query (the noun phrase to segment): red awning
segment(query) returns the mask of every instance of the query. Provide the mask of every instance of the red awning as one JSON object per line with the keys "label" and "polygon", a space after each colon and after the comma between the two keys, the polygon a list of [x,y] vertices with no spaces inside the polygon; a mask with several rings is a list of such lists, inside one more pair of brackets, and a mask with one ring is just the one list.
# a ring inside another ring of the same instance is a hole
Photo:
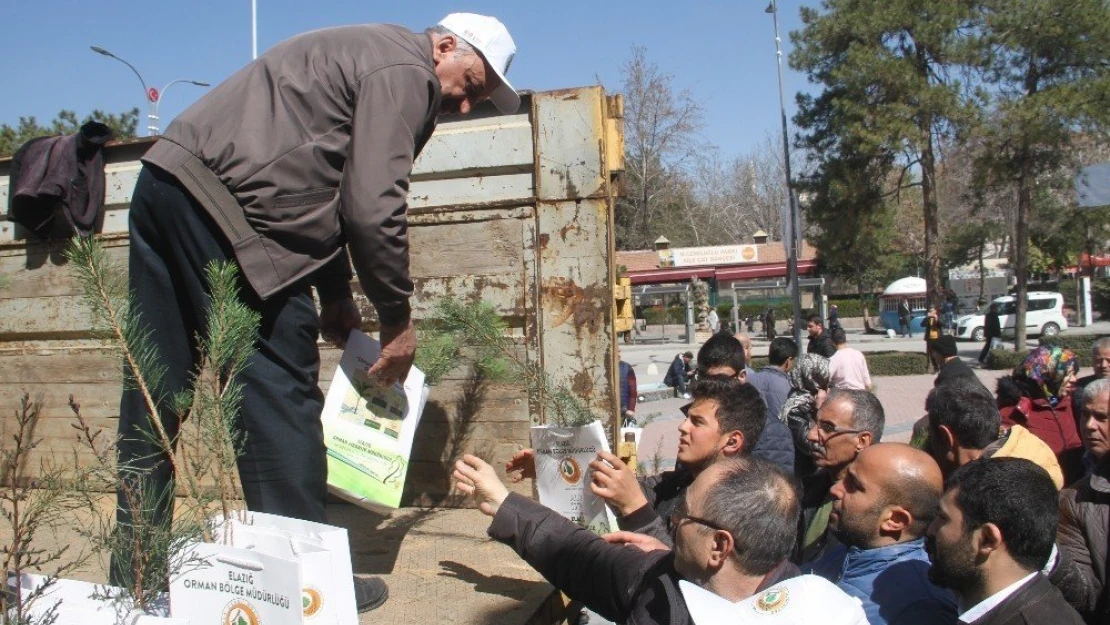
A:
{"label": "red awning", "polygon": [[627,276],[631,279],[632,284],[654,284],[672,282],[681,282],[688,281],[695,276],[701,279],[708,279],[714,277],[714,267],[704,267],[694,268],[684,267],[642,271],[628,272]]}
{"label": "red awning", "polygon": [[[771,264],[725,267],[716,269],[716,277],[719,282],[754,279],[773,278],[780,277],[787,278],[787,263],[775,263]],[[815,272],[817,264],[815,260],[798,260],[798,275],[809,275]]]}
{"label": "red awning", "polygon": [[[783,277],[787,276],[787,263],[771,263],[769,264],[735,265],[723,267],[685,267],[638,271],[630,271],[627,275],[633,284],[652,284],[687,281],[696,276],[701,279],[715,278],[719,281],[728,281]],[[798,275],[813,275],[817,266],[816,260],[798,260]]]}

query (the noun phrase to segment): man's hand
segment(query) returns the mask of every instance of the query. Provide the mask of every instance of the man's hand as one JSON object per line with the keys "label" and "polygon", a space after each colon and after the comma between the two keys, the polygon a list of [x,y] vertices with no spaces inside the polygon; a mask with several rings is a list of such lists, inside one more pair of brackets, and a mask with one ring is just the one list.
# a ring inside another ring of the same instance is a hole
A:
{"label": "man's hand", "polygon": [[321,302],[321,309],[319,320],[321,337],[326,341],[338,347],[343,348],[352,329],[357,329],[361,327],[362,318],[359,309],[352,298],[344,298],[336,300]]}
{"label": "man's hand", "polygon": [[621,516],[625,516],[637,510],[648,503],[633,472],[616,456],[608,452],[600,451],[597,459],[588,464],[591,470],[591,482],[590,487],[593,493],[606,500],[617,512]]}
{"label": "man's hand", "polygon": [[483,513],[491,517],[495,515],[501,504],[509,494],[507,489],[497,476],[492,466],[476,456],[468,454],[455,463],[455,469],[453,473],[457,488],[466,495],[473,497],[479,508]]}
{"label": "man's hand", "polygon": [[645,552],[649,552],[659,550],[670,550],[670,547],[658,539],[648,535],[624,531],[619,531],[603,535],[602,539],[611,544],[618,544],[636,547]]}
{"label": "man's hand", "polygon": [[369,368],[369,375],[378,379],[383,385],[390,386],[398,381],[403,382],[407,376],[414,359],[416,347],[416,334],[411,319],[404,324],[396,326],[382,325],[380,331],[380,340],[382,347],[381,357]]}
{"label": "man's hand", "polygon": [[531,448],[525,448],[515,453],[511,460],[505,463],[505,469],[506,472],[514,483],[519,482],[526,478],[536,479],[534,452]]}

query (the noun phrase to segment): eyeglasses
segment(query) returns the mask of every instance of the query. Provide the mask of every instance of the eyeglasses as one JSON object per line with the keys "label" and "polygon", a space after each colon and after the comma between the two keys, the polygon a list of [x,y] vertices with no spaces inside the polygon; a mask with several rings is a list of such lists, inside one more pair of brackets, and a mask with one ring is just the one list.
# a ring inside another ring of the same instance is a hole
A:
{"label": "eyeglasses", "polygon": [[859,429],[840,428],[840,427],[830,422],[819,420],[815,422],[813,427],[815,427],[827,438],[842,434],[858,434],[864,431]]}
{"label": "eyeglasses", "polygon": [[673,537],[683,520],[699,524],[714,530],[728,532],[729,530],[714,522],[698,517],[689,514],[685,502],[681,502],[668,518],[671,526],[670,530]]}

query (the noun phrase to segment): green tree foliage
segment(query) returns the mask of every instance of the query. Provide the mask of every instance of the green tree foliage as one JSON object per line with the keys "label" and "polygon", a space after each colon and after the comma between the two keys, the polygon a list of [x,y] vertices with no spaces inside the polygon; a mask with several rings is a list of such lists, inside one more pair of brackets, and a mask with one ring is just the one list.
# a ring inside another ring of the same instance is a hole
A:
{"label": "green tree foliage", "polygon": [[875,286],[886,284],[904,274],[915,262],[900,246],[901,228],[894,205],[884,196],[881,177],[886,169],[881,160],[859,155],[850,155],[842,151],[843,158],[819,163],[813,175],[803,177],[800,185],[809,201],[805,203],[806,214],[815,231],[809,238],[820,251],[822,271],[854,281],[860,293],[871,292]]}
{"label": "green tree foliage", "polygon": [[[824,0],[820,9],[802,8],[803,30],[791,34],[796,47],[790,64],[822,89],[816,96],[800,95],[796,124],[802,129],[799,145],[808,150],[816,183],[811,186],[819,194],[862,184],[864,190],[835,193],[812,204],[827,214],[839,212],[845,216],[841,229],[848,232],[865,230],[874,212],[884,210],[884,203],[875,199],[918,188],[924,219],[924,264],[928,287],[935,296],[940,285],[940,245],[938,233],[937,145],[966,122],[969,113],[960,82],[954,78],[954,64],[964,53],[961,29],[969,20],[968,2],[922,2],[918,0]],[[880,254],[881,245],[868,251]]]}
{"label": "green tree foliage", "polygon": [[20,118],[17,125],[0,124],[0,157],[10,156],[23,144],[36,137],[75,134],[83,124],[89,121],[98,121],[104,123],[111,128],[115,139],[135,138],[139,117],[139,108],[134,108],[119,114],[106,113],[100,110],[95,110],[84,118],[79,120],[76,113],[70,110],[62,110],[49,125],[41,125],[34,116]]}
{"label": "green tree foliage", "polygon": [[[1074,157],[1074,147],[1081,132],[1104,133],[1110,118],[1110,77],[1106,70],[1110,63],[1110,6],[1103,0],[985,0],[978,5],[981,12],[975,62],[984,83],[984,99],[991,116],[981,129],[987,147],[979,163],[987,184],[1016,188],[1015,242],[1013,259],[1017,285],[1016,346],[1024,346],[1027,283],[1031,257],[1030,228],[1037,202],[1047,199],[1037,187],[1051,183],[1052,175]],[[1040,244],[1050,248],[1051,240]]]}

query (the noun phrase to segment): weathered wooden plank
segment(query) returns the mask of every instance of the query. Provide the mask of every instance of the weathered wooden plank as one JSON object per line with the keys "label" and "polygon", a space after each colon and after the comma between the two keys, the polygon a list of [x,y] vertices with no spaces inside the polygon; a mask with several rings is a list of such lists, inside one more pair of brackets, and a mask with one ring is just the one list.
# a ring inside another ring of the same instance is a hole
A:
{"label": "weathered wooden plank", "polygon": [[436,249],[434,254],[412,253],[410,263],[411,274],[415,277],[426,278],[506,274],[522,270],[523,252],[520,246],[521,224],[519,220],[498,219],[474,222],[412,227],[409,231],[411,251]]}
{"label": "weathered wooden plank", "polygon": [[[534,196],[533,177],[531,173],[510,173],[502,175],[484,175],[473,177],[425,180],[413,182],[410,187],[409,198],[409,208],[421,209],[470,205],[499,205],[525,202]],[[106,234],[126,233],[128,226],[129,198],[127,202],[106,203],[105,215],[101,233]],[[10,221],[0,221],[0,245],[10,245],[34,238],[26,230]],[[125,184],[125,172],[120,174],[121,184]]]}
{"label": "weathered wooden plank", "polygon": [[[74,270],[62,255],[66,245],[60,241],[52,245],[29,244],[25,253],[17,255],[9,254],[0,255],[0,275],[6,276],[9,281],[7,287],[0,290],[0,299],[40,298],[77,295],[83,291],[75,276]],[[128,247],[117,242],[106,246],[106,256],[125,272],[127,267]]]}
{"label": "weathered wooden plank", "polygon": [[532,131],[528,116],[524,114],[448,123],[440,125],[414,164],[412,176],[413,181],[424,180],[430,177],[464,172],[468,175],[478,173],[517,168],[526,172],[531,169],[533,160],[533,148]]}
{"label": "weathered wooden plank", "polygon": [[[430,176],[455,177],[491,170],[521,168],[525,171],[531,169],[533,149],[531,125],[526,114],[521,114],[441,124],[413,166],[414,179]],[[105,164],[105,205],[129,205],[140,165],[137,161]],[[9,182],[7,175],[0,177],[0,206],[8,206]]]}

